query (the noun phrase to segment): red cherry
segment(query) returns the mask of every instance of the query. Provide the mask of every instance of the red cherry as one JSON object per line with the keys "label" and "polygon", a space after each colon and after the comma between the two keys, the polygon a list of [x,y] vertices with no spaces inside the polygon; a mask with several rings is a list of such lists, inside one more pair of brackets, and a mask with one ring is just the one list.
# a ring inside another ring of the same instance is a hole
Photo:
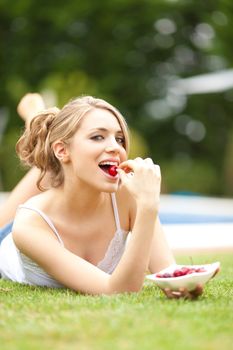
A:
{"label": "red cherry", "polygon": [[171,274],[166,272],[167,273],[165,273],[160,277],[165,278],[169,278],[173,276]]}
{"label": "red cherry", "polygon": [[188,267],[182,267],[181,270],[183,274],[184,275],[188,274],[190,270]]}
{"label": "red cherry", "polygon": [[206,270],[202,267],[198,268],[197,269],[196,267],[195,272],[199,272],[197,273],[201,272],[205,272]]}
{"label": "red cherry", "polygon": [[204,267],[195,268],[193,267],[188,267],[184,266],[179,269],[174,270],[174,271],[175,272],[171,273],[166,272],[162,274],[160,273],[156,274],[155,276],[159,278],[166,278],[177,277],[184,276],[188,274],[191,274],[197,272],[204,272],[206,271]]}
{"label": "red cherry", "polygon": [[180,270],[178,269],[174,271],[173,274],[174,277],[178,277],[183,276],[183,272]]}
{"label": "red cherry", "polygon": [[117,174],[117,166],[113,165],[109,167],[108,171],[109,175],[114,176],[118,175]]}

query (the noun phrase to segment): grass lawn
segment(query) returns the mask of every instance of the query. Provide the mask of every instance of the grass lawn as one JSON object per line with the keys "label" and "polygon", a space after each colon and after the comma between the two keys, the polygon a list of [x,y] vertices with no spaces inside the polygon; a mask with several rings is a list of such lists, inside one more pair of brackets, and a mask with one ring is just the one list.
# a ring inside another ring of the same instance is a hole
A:
{"label": "grass lawn", "polygon": [[[231,254],[205,254],[197,256],[193,254],[193,264],[209,263],[215,261],[221,261],[221,272],[205,286],[204,294],[197,301],[183,300],[169,300],[164,295],[152,282],[148,281],[140,293],[118,295],[114,296],[83,296],[67,290],[57,290],[19,285],[11,282],[0,280],[0,350],[7,350],[66,349],[64,350],[76,349],[106,350],[123,349],[188,350],[232,350],[233,337],[233,259]],[[187,264],[191,263],[189,257],[177,257],[177,262]]]}

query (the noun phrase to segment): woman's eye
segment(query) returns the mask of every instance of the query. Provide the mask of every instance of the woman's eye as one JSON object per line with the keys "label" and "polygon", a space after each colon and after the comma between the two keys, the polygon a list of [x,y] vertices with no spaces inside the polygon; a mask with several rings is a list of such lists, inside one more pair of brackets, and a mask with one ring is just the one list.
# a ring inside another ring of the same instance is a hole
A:
{"label": "woman's eye", "polygon": [[125,141],[123,137],[116,137],[116,140],[119,144],[124,145]]}
{"label": "woman's eye", "polygon": [[105,138],[101,135],[97,135],[90,138],[93,140],[99,141],[104,139]]}

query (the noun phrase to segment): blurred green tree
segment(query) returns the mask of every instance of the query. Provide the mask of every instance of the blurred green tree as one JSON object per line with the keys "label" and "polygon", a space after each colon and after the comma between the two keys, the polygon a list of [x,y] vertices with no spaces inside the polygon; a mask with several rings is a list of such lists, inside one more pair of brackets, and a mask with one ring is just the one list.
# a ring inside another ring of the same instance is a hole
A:
{"label": "blurred green tree", "polygon": [[[23,94],[29,91],[38,91],[53,90],[59,107],[70,98],[81,94],[92,94],[106,99],[117,106],[126,117],[131,128],[141,135],[136,143],[140,153],[151,156],[156,162],[167,165],[167,170],[182,166],[178,171],[173,171],[173,176],[164,176],[164,188],[171,192],[185,189],[210,195],[230,195],[224,183],[224,162],[229,130],[233,129],[233,90],[229,89],[219,92],[202,94],[197,92],[190,94],[173,87],[178,79],[230,69],[233,63],[232,48],[233,30],[231,25],[233,18],[233,3],[229,0],[191,0],[187,1],[151,0],[103,0],[99,2],[88,0],[78,2],[73,0],[66,3],[60,0],[23,0],[9,4],[7,0],[0,0],[0,72],[1,76],[0,95],[0,110],[7,110],[10,117],[4,136],[1,141],[1,152],[0,167],[3,185],[3,190],[8,190],[15,184],[22,172],[9,176],[18,167],[16,157],[12,156],[11,165],[6,147],[10,141],[8,150],[13,150],[19,127],[23,125],[16,116],[16,105]],[[183,159],[188,160],[191,178],[187,174]],[[203,179],[209,183],[204,186]]]}

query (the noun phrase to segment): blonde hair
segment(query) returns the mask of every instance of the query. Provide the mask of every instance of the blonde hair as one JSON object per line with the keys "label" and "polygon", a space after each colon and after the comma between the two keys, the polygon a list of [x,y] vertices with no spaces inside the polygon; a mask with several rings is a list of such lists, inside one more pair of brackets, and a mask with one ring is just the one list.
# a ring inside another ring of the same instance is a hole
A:
{"label": "blonde hair", "polygon": [[26,128],[23,134],[18,141],[16,145],[16,150],[19,157],[23,164],[31,167],[35,166],[40,169],[40,175],[36,185],[42,191],[45,189],[41,186],[41,182],[48,171],[51,174],[51,187],[57,187],[63,184],[64,180],[64,176],[63,169],[60,162],[54,154],[52,146],[55,141],[60,140],[65,143],[71,139],[78,129],[82,118],[90,111],[96,108],[105,109],[112,113],[118,120],[124,136],[124,147],[128,154],[129,148],[129,137],[127,124],[124,118],[116,108],[104,100],[92,97],[93,96],[83,96],[72,100],[68,103],[60,110],[57,108],[51,108],[41,112],[33,118],[28,128]]}

